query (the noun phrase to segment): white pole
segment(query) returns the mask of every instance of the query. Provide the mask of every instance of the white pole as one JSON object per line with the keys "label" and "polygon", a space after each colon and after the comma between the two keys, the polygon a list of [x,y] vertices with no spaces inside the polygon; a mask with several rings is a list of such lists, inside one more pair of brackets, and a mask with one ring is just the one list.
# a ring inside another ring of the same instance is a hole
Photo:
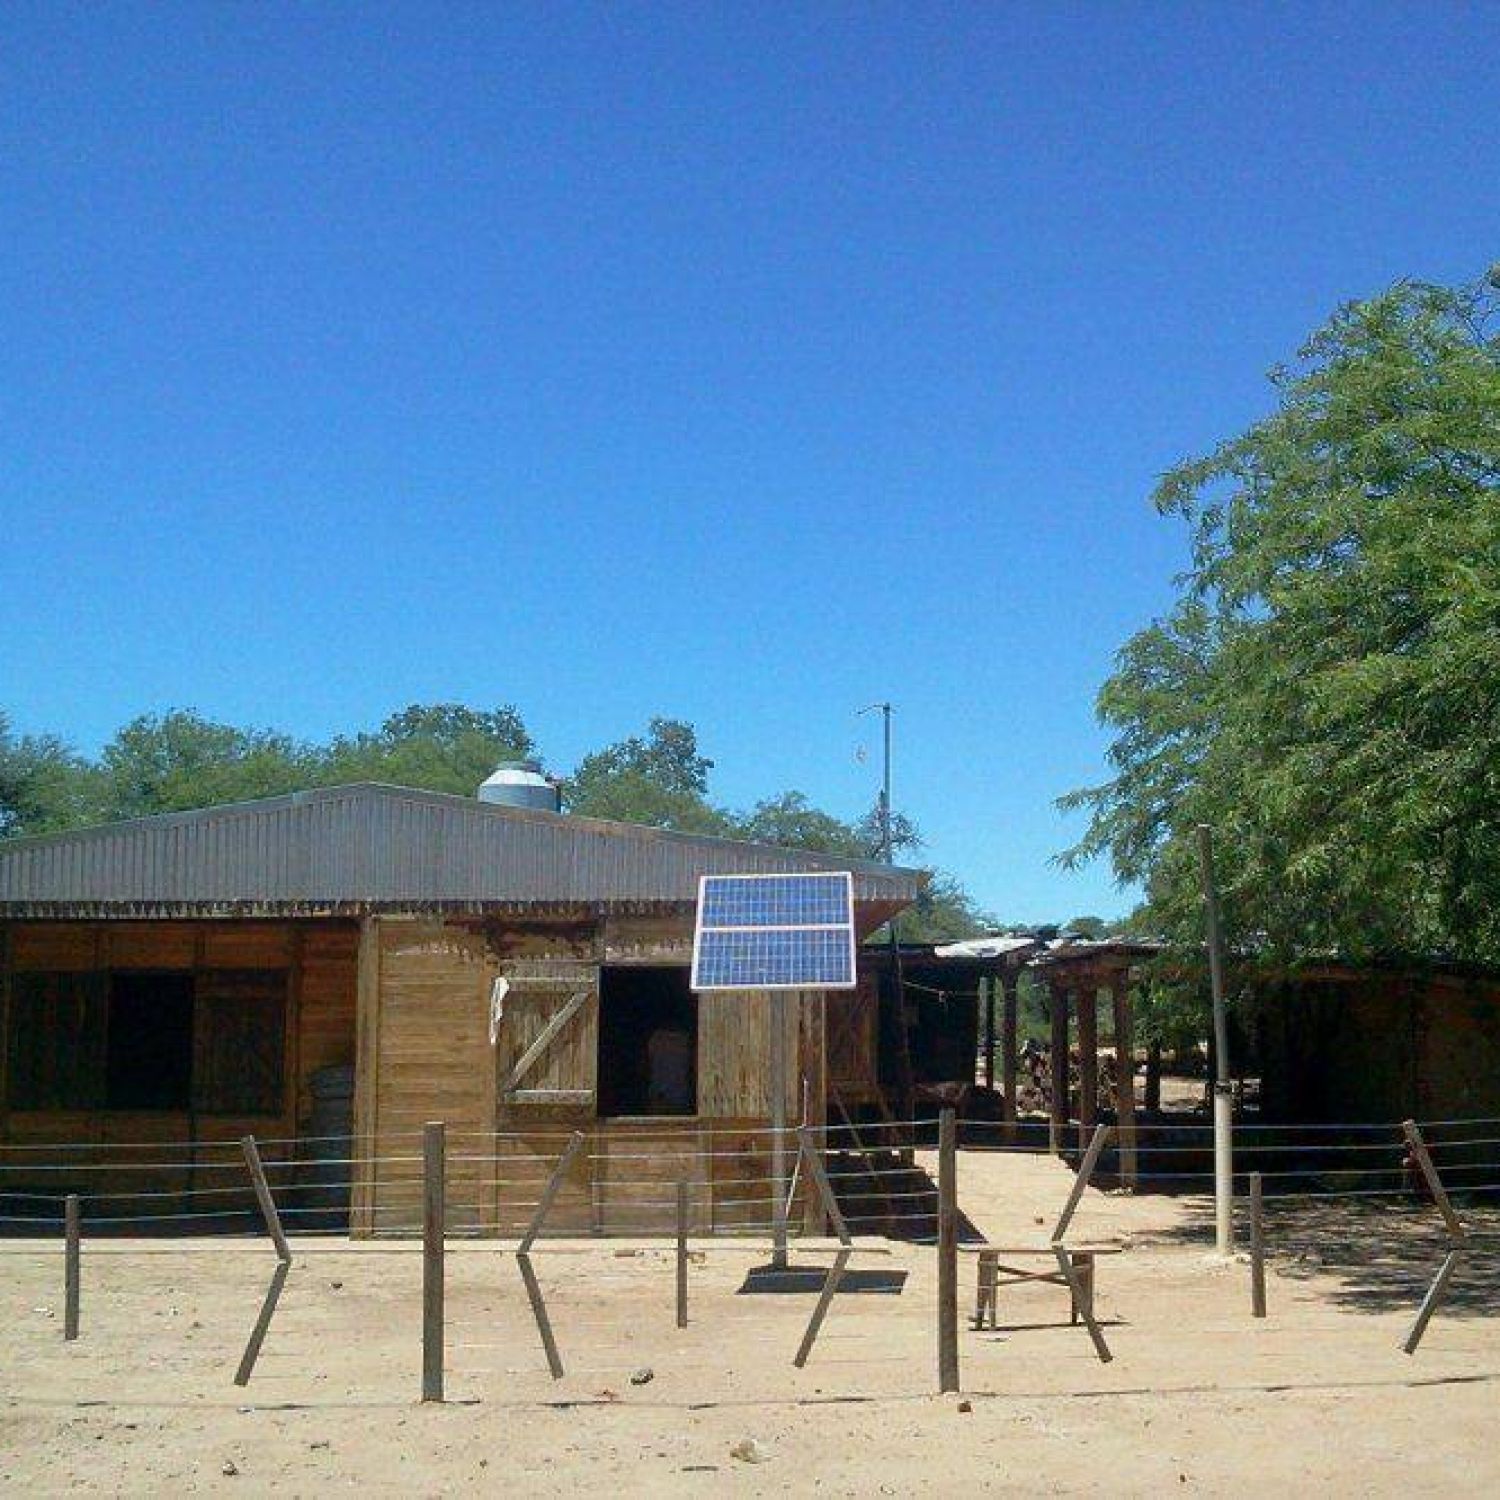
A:
{"label": "white pole", "polygon": [[1229,1256],[1233,1249],[1232,1195],[1233,1191],[1232,1093],[1224,991],[1222,937],[1213,862],[1211,828],[1199,824],[1197,834],[1206,919],[1216,1061],[1213,1101],[1216,1248],[1219,1254]]}

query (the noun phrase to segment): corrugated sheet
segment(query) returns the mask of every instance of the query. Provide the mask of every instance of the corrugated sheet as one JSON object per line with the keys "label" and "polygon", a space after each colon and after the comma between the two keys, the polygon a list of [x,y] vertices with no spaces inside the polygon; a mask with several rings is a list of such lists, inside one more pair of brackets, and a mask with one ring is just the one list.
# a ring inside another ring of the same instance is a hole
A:
{"label": "corrugated sheet", "polygon": [[406,789],[360,784],[0,844],[0,911],[13,915],[118,909],[344,910],[401,906],[468,909],[673,904],[695,901],[699,875],[850,868],[859,902],[901,907],[917,897],[922,878],[914,871],[757,844],[692,836]]}

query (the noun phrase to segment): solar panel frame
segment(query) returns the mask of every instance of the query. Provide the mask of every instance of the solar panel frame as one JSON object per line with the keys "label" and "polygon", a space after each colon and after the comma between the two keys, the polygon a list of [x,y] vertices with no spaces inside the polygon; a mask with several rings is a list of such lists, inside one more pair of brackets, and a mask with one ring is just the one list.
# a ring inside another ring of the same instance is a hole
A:
{"label": "solar panel frame", "polygon": [[[853,990],[857,982],[852,873],[845,871],[701,875],[694,937],[690,986],[696,992],[715,993],[812,990]],[[790,970],[796,977],[778,977]]]}

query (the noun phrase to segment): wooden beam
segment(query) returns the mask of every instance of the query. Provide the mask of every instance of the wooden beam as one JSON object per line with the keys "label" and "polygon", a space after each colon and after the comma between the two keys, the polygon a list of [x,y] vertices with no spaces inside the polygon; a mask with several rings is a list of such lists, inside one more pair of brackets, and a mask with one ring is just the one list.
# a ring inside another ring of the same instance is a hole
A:
{"label": "wooden beam", "polygon": [[354,1101],[354,1128],[350,1228],[352,1236],[369,1236],[374,1229],[377,1140],[380,981],[380,927],[377,918],[367,917],[361,921],[356,963],[356,1067]]}
{"label": "wooden beam", "polygon": [[945,1109],[940,1112],[937,1248],[938,1298],[938,1347],[939,1389],[941,1393],[958,1392],[960,1384],[958,1332],[956,1119],[953,1110]]}
{"label": "wooden beam", "polygon": [[1080,1055],[1079,1150],[1085,1150],[1097,1122],[1098,1094],[1098,991],[1090,982],[1080,990],[1077,999],[1077,1029]]}
{"label": "wooden beam", "polygon": [[1018,1114],[1017,1091],[1018,1029],[1018,996],[1019,970],[1010,969],[1003,976],[1001,1056],[1001,1085],[1003,1096],[1003,1119],[1006,1123],[1005,1140],[1014,1141]]}
{"label": "wooden beam", "polygon": [[979,981],[980,1001],[984,1024],[984,1080],[986,1088],[993,1091],[995,1087],[996,1015],[996,1000],[995,996],[997,980],[982,977]]}
{"label": "wooden beam", "polygon": [[564,1005],[551,1016],[539,1034],[518,1060],[501,1089],[502,1096],[509,1097],[520,1082],[545,1053],[559,1033],[579,1013],[590,997],[590,991],[584,990],[573,994]]}
{"label": "wooden beam", "polygon": [[1134,1188],[1138,1181],[1137,1133],[1134,1078],[1133,1007],[1128,984],[1122,975],[1111,992],[1117,1060],[1116,1099],[1115,1103],[1119,1152],[1121,1184]]}
{"label": "wooden beam", "polygon": [[1068,992],[1060,987],[1052,987],[1049,991],[1051,1097],[1049,1121],[1049,1150],[1056,1155],[1062,1153],[1069,1109]]}

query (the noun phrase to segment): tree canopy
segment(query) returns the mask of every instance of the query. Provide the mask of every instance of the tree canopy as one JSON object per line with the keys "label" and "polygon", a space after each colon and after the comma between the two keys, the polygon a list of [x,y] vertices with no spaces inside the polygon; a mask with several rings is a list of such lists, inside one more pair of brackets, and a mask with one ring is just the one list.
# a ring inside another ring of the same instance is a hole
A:
{"label": "tree canopy", "polygon": [[1166,473],[1154,496],[1159,511],[1187,523],[1192,559],[1173,610],[1126,642],[1097,702],[1102,720],[1115,732],[1109,781],[1063,799],[1093,816],[1071,862],[1107,853],[1120,880],[1146,884],[1150,921],[1167,936],[1201,937],[1192,828],[1211,824],[1230,935],[1277,959],[1338,951],[1355,957],[1441,955],[1500,962],[1500,270],[1478,285],[1454,288],[1405,281],[1377,298],[1344,306],[1273,379],[1277,409],[1240,435]]}

